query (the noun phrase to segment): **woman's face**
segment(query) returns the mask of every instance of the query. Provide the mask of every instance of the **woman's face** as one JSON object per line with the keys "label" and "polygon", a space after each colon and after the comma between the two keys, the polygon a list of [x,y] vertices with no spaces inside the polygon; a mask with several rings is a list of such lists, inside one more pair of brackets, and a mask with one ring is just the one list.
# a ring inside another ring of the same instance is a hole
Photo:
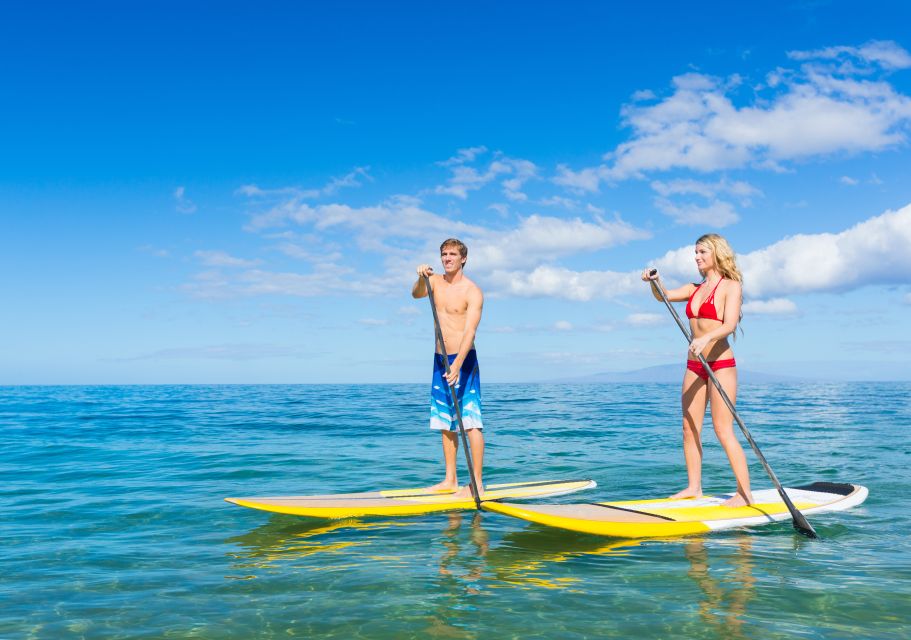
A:
{"label": "woman's face", "polygon": [[704,272],[709,269],[714,268],[715,264],[713,251],[710,247],[704,244],[697,244],[695,247],[695,259],[697,267],[700,272]]}

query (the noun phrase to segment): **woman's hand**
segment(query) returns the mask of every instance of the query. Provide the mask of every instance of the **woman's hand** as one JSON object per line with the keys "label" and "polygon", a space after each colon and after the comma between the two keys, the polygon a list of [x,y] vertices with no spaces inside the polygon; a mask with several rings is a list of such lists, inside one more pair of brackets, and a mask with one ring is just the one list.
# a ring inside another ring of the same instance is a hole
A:
{"label": "woman's hand", "polygon": [[659,278],[658,270],[655,268],[646,268],[643,272],[641,278],[644,281],[650,281],[648,280],[654,281]]}
{"label": "woman's hand", "polygon": [[689,351],[694,355],[698,355],[704,351],[707,346],[712,340],[708,336],[704,336],[697,338],[693,339],[689,346]]}

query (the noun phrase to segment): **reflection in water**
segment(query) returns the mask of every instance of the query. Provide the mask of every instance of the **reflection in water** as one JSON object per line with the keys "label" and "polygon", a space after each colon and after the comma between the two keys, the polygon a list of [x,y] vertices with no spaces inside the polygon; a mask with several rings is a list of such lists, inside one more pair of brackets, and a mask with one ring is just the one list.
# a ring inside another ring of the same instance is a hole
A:
{"label": "reflection in water", "polygon": [[[483,602],[474,607],[472,600],[475,596],[485,596],[483,589],[485,559],[489,550],[489,534],[482,526],[481,512],[475,512],[469,516],[462,512],[449,512],[447,516],[447,526],[442,532],[442,552],[439,558],[438,578],[435,591],[440,594],[429,614],[424,634],[428,637],[455,638],[476,638],[477,634],[463,627],[471,621],[470,612],[483,607]],[[465,546],[465,533],[461,529],[466,519],[470,517],[470,528],[466,534],[471,546]]]}
{"label": "reflection in water", "polygon": [[589,556],[626,556],[630,548],[641,545],[640,541],[611,539],[549,528],[532,527],[524,530],[510,533],[504,536],[503,543],[489,554],[488,565],[497,577],[499,587],[562,589],[580,589],[582,579],[576,576],[556,576],[548,565],[570,561]]}
{"label": "reflection in water", "polygon": [[[269,522],[243,535],[225,539],[226,543],[239,545],[243,550],[227,554],[234,559],[233,566],[239,569],[275,567],[276,563],[319,554],[334,556],[337,562],[313,566],[311,570],[334,570],[353,564],[351,554],[353,548],[371,544],[370,538],[338,539],[322,536],[336,532],[349,531],[372,531],[409,525],[408,520],[364,521],[357,519],[348,519],[333,521],[307,520],[290,523],[284,516],[273,516]],[[230,576],[248,579],[256,576]]]}
{"label": "reflection in water", "polygon": [[753,537],[748,534],[739,534],[733,540],[737,547],[735,552],[727,555],[731,565],[727,568],[724,563],[713,560],[714,568],[711,564],[705,538],[695,538],[684,543],[684,553],[690,564],[689,575],[703,592],[703,597],[699,604],[699,615],[704,624],[715,631],[722,638],[746,638],[743,628],[747,602],[754,597],[756,580],[753,576],[753,564],[752,553]]}

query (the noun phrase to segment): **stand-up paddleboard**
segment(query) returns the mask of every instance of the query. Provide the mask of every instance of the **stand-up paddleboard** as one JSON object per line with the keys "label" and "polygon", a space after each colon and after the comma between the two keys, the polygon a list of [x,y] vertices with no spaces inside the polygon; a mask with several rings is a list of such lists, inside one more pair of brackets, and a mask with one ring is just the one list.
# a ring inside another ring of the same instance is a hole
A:
{"label": "stand-up paddleboard", "polygon": [[[293,515],[335,519],[368,516],[402,516],[454,510],[475,509],[476,505],[472,497],[456,497],[454,491],[433,491],[426,489],[404,489],[361,493],[302,496],[256,497],[224,498],[229,502],[246,507],[267,511]],[[538,481],[488,485],[481,500],[520,499],[551,497],[567,494],[597,486],[593,479],[562,481]]]}
{"label": "stand-up paddleboard", "polygon": [[[753,491],[754,505],[740,507],[725,507],[720,505],[731,496],[706,496],[696,499],[664,499],[578,504],[543,505],[524,505],[495,502],[482,502],[483,509],[550,526],[587,533],[626,538],[664,537],[708,532],[716,530],[765,524],[791,518],[790,512],[775,489]],[[867,488],[857,485],[826,482],[817,482],[806,486],[784,489],[800,512],[808,514],[844,510],[861,504],[869,494]]]}

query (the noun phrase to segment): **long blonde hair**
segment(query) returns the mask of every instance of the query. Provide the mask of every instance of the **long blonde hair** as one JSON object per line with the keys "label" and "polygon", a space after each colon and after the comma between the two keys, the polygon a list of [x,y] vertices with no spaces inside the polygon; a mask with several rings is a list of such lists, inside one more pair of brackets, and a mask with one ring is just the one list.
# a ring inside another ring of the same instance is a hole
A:
{"label": "long blonde hair", "polygon": [[[743,283],[743,277],[736,261],[736,257],[734,252],[725,238],[718,234],[712,233],[708,233],[700,237],[695,244],[707,246],[712,250],[714,259],[715,267],[724,279],[725,278]],[[743,334],[742,322],[743,316],[742,307],[738,319],[738,326]],[[736,341],[736,329],[733,336]],[[700,271],[700,274],[705,278],[705,274]]]}
{"label": "long blonde hair", "polygon": [[[710,233],[702,236],[696,241],[696,245],[704,245],[708,247],[712,250],[716,269],[725,278],[743,283],[743,278],[736,262],[736,258],[734,252],[724,237],[714,233]],[[703,277],[706,275],[702,273]]]}

